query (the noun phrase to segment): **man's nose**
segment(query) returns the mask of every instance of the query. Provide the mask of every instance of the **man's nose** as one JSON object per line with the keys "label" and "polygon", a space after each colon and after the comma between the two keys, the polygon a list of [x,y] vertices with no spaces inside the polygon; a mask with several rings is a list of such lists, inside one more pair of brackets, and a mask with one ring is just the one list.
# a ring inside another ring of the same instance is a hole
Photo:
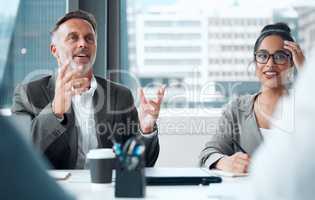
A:
{"label": "man's nose", "polygon": [[79,39],[78,44],[79,47],[82,48],[86,48],[87,47],[87,43],[84,38],[80,38],[82,39]]}

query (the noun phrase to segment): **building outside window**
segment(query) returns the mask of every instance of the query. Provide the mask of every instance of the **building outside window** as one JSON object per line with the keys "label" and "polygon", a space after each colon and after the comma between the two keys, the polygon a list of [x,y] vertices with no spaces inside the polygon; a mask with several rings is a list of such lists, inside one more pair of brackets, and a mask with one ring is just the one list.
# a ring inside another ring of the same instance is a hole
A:
{"label": "building outside window", "polygon": [[[14,89],[18,83],[25,82],[48,73],[53,74],[56,69],[56,63],[49,50],[50,38],[50,31],[57,19],[66,13],[66,0],[14,0],[8,2],[7,9],[8,11],[0,13],[0,26],[5,28],[7,23],[13,23],[10,29],[0,36],[1,54],[1,63],[2,63],[0,71],[4,71],[5,76],[3,82],[5,85],[5,89],[0,97],[0,108],[7,108],[11,106],[13,93]],[[17,6],[17,10],[12,10],[9,8]],[[2,44],[9,42],[8,46]]]}
{"label": "building outside window", "polygon": [[[133,42],[129,44],[129,68],[131,73],[138,78],[141,84],[149,93],[156,89],[158,81],[164,79],[163,84],[170,84],[173,80],[177,80],[177,87],[168,87],[164,107],[170,109],[176,109],[176,107],[194,109],[204,108],[209,109],[220,108],[235,96],[256,93],[260,87],[258,80],[255,76],[254,69],[251,65],[253,58],[253,47],[262,27],[269,23],[282,22],[288,23],[295,38],[300,44],[307,56],[314,44],[313,35],[315,24],[315,4],[306,4],[307,1],[295,1],[284,3],[277,3],[257,0],[211,1],[202,1],[166,0],[157,1],[141,0],[136,1],[128,0],[127,4],[128,38]],[[210,98],[202,99],[201,92],[206,87]],[[185,98],[174,98],[179,95],[185,96]],[[258,10],[256,5],[262,5]],[[200,76],[193,75],[200,74]]]}

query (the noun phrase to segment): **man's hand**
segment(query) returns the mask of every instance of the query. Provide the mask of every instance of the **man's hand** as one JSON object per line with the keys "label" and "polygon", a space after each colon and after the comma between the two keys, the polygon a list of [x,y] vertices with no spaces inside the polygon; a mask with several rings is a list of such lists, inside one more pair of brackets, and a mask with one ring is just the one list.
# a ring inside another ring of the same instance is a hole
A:
{"label": "man's hand", "polygon": [[216,167],[216,168],[224,171],[240,173],[247,173],[250,160],[249,156],[246,154],[239,152],[237,152],[231,156],[227,156],[222,158],[217,162]]}
{"label": "man's hand", "polygon": [[57,117],[62,118],[64,114],[64,113],[68,112],[71,106],[71,100],[72,96],[77,95],[79,95],[84,92],[87,91],[90,85],[90,80],[85,77],[83,78],[79,76],[81,75],[83,70],[82,66],[72,70],[68,70],[69,66],[69,62],[67,62],[67,63],[60,67],[58,71],[58,74],[56,79],[55,88],[55,95],[52,104],[52,108],[53,112]]}
{"label": "man's hand", "polygon": [[161,86],[163,87],[160,87],[157,93],[157,98],[152,100],[149,100],[145,97],[143,89],[140,89],[140,106],[139,119],[141,131],[145,134],[146,133],[151,133],[153,130],[158,117],[159,116],[160,108],[164,95],[165,91],[165,86]]}

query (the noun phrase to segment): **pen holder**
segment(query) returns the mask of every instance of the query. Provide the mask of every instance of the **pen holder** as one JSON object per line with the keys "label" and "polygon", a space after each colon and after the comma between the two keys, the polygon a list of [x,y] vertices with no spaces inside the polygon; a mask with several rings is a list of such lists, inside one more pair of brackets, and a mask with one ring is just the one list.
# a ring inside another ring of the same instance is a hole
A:
{"label": "pen holder", "polygon": [[139,139],[135,138],[131,138],[122,146],[119,144],[114,144],[114,150],[118,158],[116,168],[115,193],[115,197],[124,197],[141,198],[145,197],[145,190],[146,182],[144,168],[145,164],[144,163],[144,153],[145,147],[143,143]]}
{"label": "pen holder", "polygon": [[145,188],[146,184],[145,181],[144,168],[140,168],[132,170],[129,170],[122,167],[117,167],[116,172],[115,193],[115,197],[124,197],[141,198],[145,197]]}

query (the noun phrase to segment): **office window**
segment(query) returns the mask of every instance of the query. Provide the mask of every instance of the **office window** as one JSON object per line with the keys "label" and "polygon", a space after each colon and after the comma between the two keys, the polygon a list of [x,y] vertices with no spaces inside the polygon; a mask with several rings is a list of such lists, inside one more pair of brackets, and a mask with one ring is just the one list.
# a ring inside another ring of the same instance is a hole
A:
{"label": "office window", "polygon": [[[195,53],[193,52],[199,53],[201,51],[201,47],[199,46],[189,46],[173,47],[169,46],[165,47],[161,46],[148,46],[144,47],[144,49],[145,52],[160,53],[170,52],[187,53]],[[135,50],[136,49],[129,49],[131,52]]]}
{"label": "office window", "polygon": [[170,21],[145,21],[144,24],[146,27],[168,27],[172,26],[172,22]]}
{"label": "office window", "polygon": [[[50,34],[49,32],[53,26],[56,20],[64,14],[66,10],[66,0],[23,0],[17,1],[19,4],[17,11],[10,16],[16,16],[13,27],[12,35],[6,34],[1,36],[0,42],[1,44],[5,41],[10,41],[7,51],[7,54],[1,54],[1,56],[5,56],[6,62],[4,66],[5,70],[5,82],[6,86],[5,95],[1,94],[0,101],[0,108],[7,108],[11,106],[12,102],[12,97],[14,89],[18,83],[26,82],[44,75],[44,74],[53,73],[56,68],[56,63],[50,53],[49,47],[50,41]],[[0,22],[1,28],[8,20],[7,16],[0,16]]]}
{"label": "office window", "polygon": [[[234,94],[218,91],[210,91],[216,93],[216,98],[208,98],[208,105],[214,105],[211,101],[221,100],[219,107],[228,101],[232,96],[256,92],[259,88],[259,84],[254,72],[249,66],[252,59],[254,42],[260,31],[266,24],[280,21],[287,22],[291,28],[294,36],[307,55],[313,45],[315,23],[309,23],[315,21],[315,8],[311,6],[299,5],[299,3],[282,5],[275,5],[272,1],[264,3],[264,8],[257,10],[253,5],[260,2],[254,0],[240,1],[227,7],[218,5],[211,1],[198,1],[203,6],[195,6],[193,1],[174,0],[162,1],[128,0],[127,5],[132,12],[128,12],[127,16],[132,34],[136,40],[132,41],[133,47],[129,47],[129,57],[137,60],[129,63],[130,70],[139,80],[143,87],[147,86],[148,90],[152,89],[148,82],[157,78],[165,80],[177,80],[177,85],[181,84],[193,89],[187,93],[194,93],[198,96],[197,88],[201,88],[211,80],[216,84],[229,85],[236,81],[244,83],[244,87]],[[168,103],[167,99],[176,92],[169,88],[168,96],[165,100],[165,106],[171,108],[177,105],[184,106],[186,102],[177,103]],[[189,107],[199,108],[200,104],[199,98],[183,98],[184,101],[188,101]],[[197,81],[193,81],[195,72],[201,73],[201,77]],[[287,10],[292,11],[292,15],[285,14]],[[255,10],[255,13],[246,11]],[[228,79],[233,76],[233,80]]]}
{"label": "office window", "polygon": [[198,59],[187,59],[181,58],[183,59],[146,59],[144,62],[145,65],[154,66],[162,66],[160,65],[167,66],[180,66],[184,65],[193,66],[200,65],[201,63],[202,62]]}
{"label": "office window", "polygon": [[175,21],[170,19],[167,21],[157,21],[149,20],[144,22],[144,25],[148,27],[196,27],[200,26],[200,21],[189,20],[182,20],[180,19]]}
{"label": "office window", "polygon": [[201,39],[201,34],[197,33],[148,33],[144,35],[144,39],[147,40],[159,40],[157,41],[164,40],[196,40]]}
{"label": "office window", "polygon": [[20,2],[19,0],[12,0],[7,6],[5,10],[3,10],[0,14],[0,47],[1,45],[0,52],[0,88],[1,92],[0,97],[0,109],[4,107],[8,104],[9,99],[6,97],[11,93],[10,88],[12,88],[10,84],[10,78],[5,74],[11,73],[12,69],[8,66],[8,54],[14,27],[17,14],[17,12]]}

